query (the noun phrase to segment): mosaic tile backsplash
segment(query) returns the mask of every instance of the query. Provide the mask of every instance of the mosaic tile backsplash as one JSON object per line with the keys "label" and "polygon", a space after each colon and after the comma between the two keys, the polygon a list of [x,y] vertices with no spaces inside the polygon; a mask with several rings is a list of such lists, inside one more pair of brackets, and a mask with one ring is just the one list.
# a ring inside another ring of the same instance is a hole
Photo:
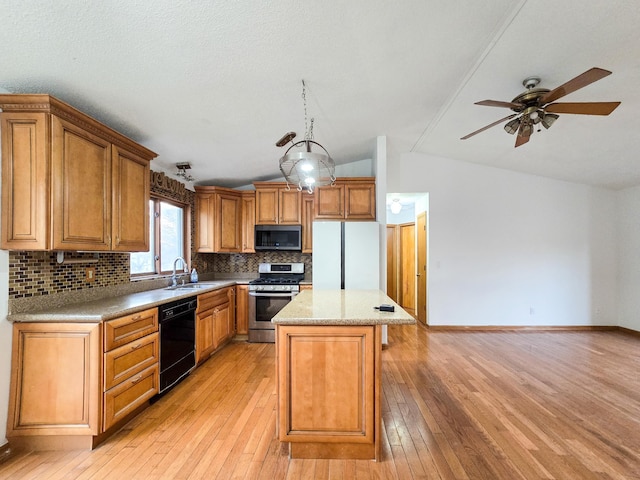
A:
{"label": "mosaic tile backsplash", "polygon": [[[9,255],[9,298],[24,298],[44,295],[48,295],[88,288],[96,288],[116,285],[129,282],[129,253],[100,253],[95,263],[81,263],[57,264],[56,252],[25,252],[11,251]],[[73,260],[87,260],[92,262],[96,260],[94,254],[86,253],[66,252],[64,261]],[[86,278],[86,271],[88,267],[95,268],[95,279],[89,283]]]}
{"label": "mosaic tile backsplash", "polygon": [[259,252],[254,254],[216,254],[213,261],[214,271],[218,276],[223,276],[226,274],[240,274],[245,273],[249,275],[253,274],[257,275],[259,263],[305,263],[305,277],[311,279],[312,258],[311,254],[303,254],[299,252]]}
{"label": "mosaic tile backsplash", "polygon": [[[11,251],[9,255],[9,280],[8,291],[10,312],[23,311],[38,308],[43,300],[49,305],[54,305],[128,293],[162,287],[166,283],[166,278],[130,281],[129,253],[106,252],[97,254],[85,252],[65,252],[65,261],[70,263],[58,264],[55,252]],[[229,278],[257,276],[258,264],[267,262],[271,263],[300,262],[305,264],[306,278],[311,279],[311,255],[297,252],[261,252],[253,254],[192,254],[191,264],[196,267],[202,278]],[[194,192],[185,189],[175,181],[167,178],[161,173],[152,173],[151,192],[174,199],[191,205],[191,218],[194,218],[195,196]],[[87,280],[87,268],[95,269],[92,281]],[[192,225],[191,236],[195,238],[194,221]],[[72,263],[75,261],[87,261],[92,263]]]}

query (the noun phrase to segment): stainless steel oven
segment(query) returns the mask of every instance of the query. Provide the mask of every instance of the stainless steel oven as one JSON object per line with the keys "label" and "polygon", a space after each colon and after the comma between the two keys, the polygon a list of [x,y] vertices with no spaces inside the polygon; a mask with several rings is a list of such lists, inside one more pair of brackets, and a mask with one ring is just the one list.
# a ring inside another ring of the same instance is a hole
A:
{"label": "stainless steel oven", "polygon": [[284,264],[259,264],[260,278],[249,283],[249,327],[248,342],[275,343],[275,327],[271,320],[277,313],[299,293],[299,283],[304,277],[304,264],[300,263]]}

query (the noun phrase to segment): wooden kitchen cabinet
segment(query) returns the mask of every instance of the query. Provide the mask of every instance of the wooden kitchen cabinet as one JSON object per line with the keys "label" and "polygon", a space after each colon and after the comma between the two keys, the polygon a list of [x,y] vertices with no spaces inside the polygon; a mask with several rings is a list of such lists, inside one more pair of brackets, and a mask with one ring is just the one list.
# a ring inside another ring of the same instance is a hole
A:
{"label": "wooden kitchen cabinet", "polygon": [[156,154],[64,103],[48,95],[22,95],[2,94],[0,98],[0,127],[2,131],[2,228],[1,247],[10,250],[47,250],[148,251],[148,213],[150,162]]}
{"label": "wooden kitchen cabinet", "polygon": [[290,458],[334,458],[373,459],[379,456],[380,430],[379,418],[380,386],[381,327],[373,325],[357,326],[344,326],[276,325],[276,360],[278,383],[278,437],[280,441],[290,442]]}
{"label": "wooden kitchen cabinet", "polygon": [[345,211],[344,206],[344,185],[339,184],[337,180],[333,186],[318,187],[314,192],[315,198],[315,218],[320,220],[331,219],[344,219],[344,215]]}
{"label": "wooden kitchen cabinet", "polygon": [[249,289],[249,285],[241,284],[236,285],[236,333],[239,335],[248,335],[248,329]]}
{"label": "wooden kitchen cabinet", "polygon": [[256,216],[255,220],[256,224],[287,224],[300,225],[302,221],[302,215],[301,192],[294,187],[289,186],[284,182],[254,182],[256,201]]}
{"label": "wooden kitchen cabinet", "polygon": [[337,179],[333,186],[318,187],[315,192],[315,213],[316,219],[327,220],[376,220],[375,177],[361,177],[345,178],[341,177]]}
{"label": "wooden kitchen cabinet", "polygon": [[150,169],[148,161],[132,152],[116,146],[112,146],[112,169],[113,173],[112,182],[113,199],[112,208],[112,234],[115,238],[113,245],[113,250],[131,252],[149,250],[149,227]]}
{"label": "wooden kitchen cabinet", "polygon": [[198,309],[196,313],[195,353],[196,357],[196,363],[200,363],[208,358],[215,348],[214,345],[214,314],[213,309],[203,310]]}
{"label": "wooden kitchen cabinet", "polygon": [[49,322],[15,323],[12,352],[12,366],[7,437],[14,446],[32,449],[91,449],[108,434],[109,429],[121,425],[146,404],[150,398],[159,392],[159,340],[157,307],[101,323]]}
{"label": "wooden kitchen cabinet", "polygon": [[[102,431],[106,431],[142,406],[160,391],[160,339],[158,331],[158,308],[153,308],[148,310],[105,322],[105,342],[103,388]],[[106,333],[113,331],[113,335]]]}
{"label": "wooden kitchen cabinet", "polygon": [[157,308],[154,308],[104,322],[103,388],[102,431],[106,431],[142,406],[150,399],[159,392],[159,364],[160,346]]}
{"label": "wooden kitchen cabinet", "polygon": [[233,338],[235,334],[235,301],[234,287],[229,287],[217,290],[199,295],[196,313],[196,362],[201,363],[209,357],[213,352]]}
{"label": "wooden kitchen cabinet", "polygon": [[242,230],[241,232],[242,244],[241,253],[255,253],[255,235],[256,213],[255,191],[242,191]]}
{"label": "wooden kitchen cabinet", "polygon": [[313,241],[312,243],[313,233],[313,222],[315,219],[315,213],[314,196],[304,192],[302,195],[302,253],[312,253]]}
{"label": "wooden kitchen cabinet", "polygon": [[196,196],[195,214],[196,218],[195,233],[196,238],[195,245],[197,253],[233,253],[242,251],[242,231],[241,227],[242,213],[242,196],[241,192],[227,188],[211,186],[195,186]]}
{"label": "wooden kitchen cabinet", "polygon": [[100,323],[47,323],[14,323],[13,336],[11,382],[7,428],[7,437],[15,447],[23,445],[24,441],[35,440],[35,436],[52,439],[57,435],[77,436],[86,440],[100,433],[101,385],[101,365],[102,349],[100,341]]}

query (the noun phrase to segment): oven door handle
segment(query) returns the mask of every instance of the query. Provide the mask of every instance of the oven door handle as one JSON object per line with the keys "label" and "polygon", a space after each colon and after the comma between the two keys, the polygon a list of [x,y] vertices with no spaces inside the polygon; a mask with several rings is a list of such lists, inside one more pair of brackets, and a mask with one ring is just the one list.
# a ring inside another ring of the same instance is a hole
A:
{"label": "oven door handle", "polygon": [[258,297],[262,296],[275,297],[291,297],[297,294],[299,292],[254,292],[250,291],[249,294],[251,296]]}

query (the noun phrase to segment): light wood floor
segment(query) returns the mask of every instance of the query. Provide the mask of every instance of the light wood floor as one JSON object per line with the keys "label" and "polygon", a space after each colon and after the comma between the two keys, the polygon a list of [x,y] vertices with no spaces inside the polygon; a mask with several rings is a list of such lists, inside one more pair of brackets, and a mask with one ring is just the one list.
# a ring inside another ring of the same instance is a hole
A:
{"label": "light wood floor", "polygon": [[234,478],[293,479],[508,479],[640,479],[640,338],[620,332],[461,332],[429,331],[420,325],[389,328],[390,348],[383,350],[383,452],[381,461],[288,460],[286,448],[275,439],[274,344],[234,343],[215,355],[185,381],[92,452],[50,452],[18,454],[0,465],[0,479],[227,479]]}

